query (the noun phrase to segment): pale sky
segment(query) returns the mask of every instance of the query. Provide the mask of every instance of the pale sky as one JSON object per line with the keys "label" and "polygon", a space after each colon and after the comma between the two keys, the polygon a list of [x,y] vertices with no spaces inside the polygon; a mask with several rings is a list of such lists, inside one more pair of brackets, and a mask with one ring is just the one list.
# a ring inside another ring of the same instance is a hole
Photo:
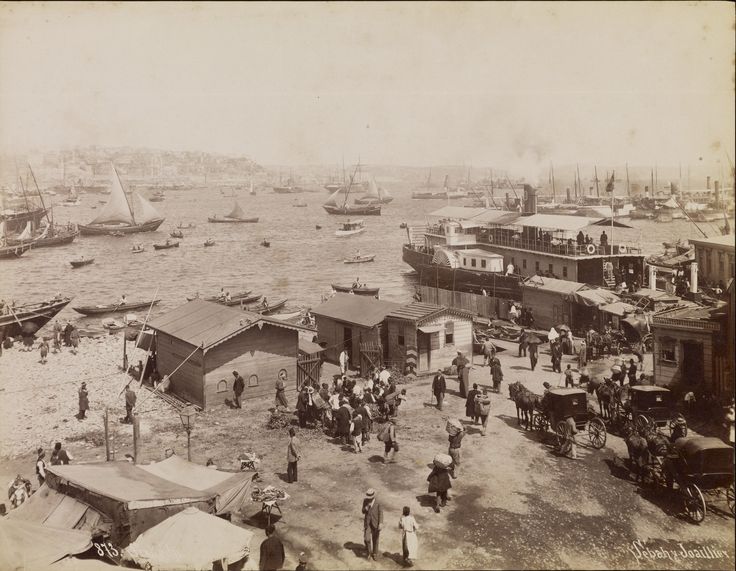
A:
{"label": "pale sky", "polygon": [[146,4],[108,4],[0,3],[0,149],[8,153],[82,145],[135,146],[244,154],[264,164],[333,164],[339,161],[405,165],[460,164],[514,166],[581,162],[674,164],[734,157],[734,11],[731,3],[482,3]]}

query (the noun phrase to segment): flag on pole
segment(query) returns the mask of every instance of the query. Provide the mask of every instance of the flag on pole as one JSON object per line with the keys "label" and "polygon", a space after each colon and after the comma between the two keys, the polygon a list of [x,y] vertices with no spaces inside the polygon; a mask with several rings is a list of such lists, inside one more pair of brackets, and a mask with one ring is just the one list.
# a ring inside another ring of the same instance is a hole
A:
{"label": "flag on pole", "polygon": [[611,177],[606,186],[606,192],[612,193],[614,190],[614,182],[615,172],[616,171],[612,172]]}

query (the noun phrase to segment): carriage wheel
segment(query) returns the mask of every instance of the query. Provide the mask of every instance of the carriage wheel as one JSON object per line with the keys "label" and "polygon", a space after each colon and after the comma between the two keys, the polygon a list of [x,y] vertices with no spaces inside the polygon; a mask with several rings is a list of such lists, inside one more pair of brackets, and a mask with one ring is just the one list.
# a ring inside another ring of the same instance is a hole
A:
{"label": "carriage wheel", "polygon": [[600,418],[592,418],[588,424],[588,435],[591,443],[595,449],[600,449],[606,444],[607,436],[605,425]]}
{"label": "carriage wheel", "polygon": [[559,421],[556,426],[557,444],[560,449],[568,439],[567,431],[568,433],[567,426],[565,421]]}
{"label": "carriage wheel", "polygon": [[535,414],[533,418],[532,425],[533,429],[540,433],[544,433],[547,431],[548,425],[547,419],[541,414]]}
{"label": "carriage wheel", "polygon": [[648,418],[644,415],[637,415],[634,421],[634,426],[636,430],[640,433],[646,432],[649,426],[650,422]]}
{"label": "carriage wheel", "polygon": [[726,491],[727,503],[733,517],[735,514],[735,505],[736,507],[734,488],[734,484],[731,484]]}
{"label": "carriage wheel", "polygon": [[704,520],[706,513],[706,505],[701,492],[696,484],[688,484],[685,488],[684,492],[685,498],[685,510],[689,518],[695,523],[699,523]]}

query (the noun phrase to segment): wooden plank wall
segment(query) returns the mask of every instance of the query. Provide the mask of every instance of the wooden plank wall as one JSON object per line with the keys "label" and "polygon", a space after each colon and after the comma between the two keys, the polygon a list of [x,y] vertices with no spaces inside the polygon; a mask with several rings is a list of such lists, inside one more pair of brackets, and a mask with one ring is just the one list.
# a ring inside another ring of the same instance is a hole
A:
{"label": "wooden plank wall", "polygon": [[[654,332],[654,379],[656,384],[666,386],[681,383],[685,386],[716,392],[719,388],[714,386],[713,379],[714,365],[711,332],[702,333],[691,331],[668,329],[657,327]],[[684,353],[682,341],[703,343],[703,379],[684,379],[682,372]],[[675,339],[675,363],[663,362],[660,357],[662,343],[665,338]]]}
{"label": "wooden plank wall", "polygon": [[[205,405],[210,406],[224,403],[225,399],[232,399],[232,385],[234,377],[231,373],[235,370],[244,378],[245,384],[243,399],[249,399],[275,395],[275,386],[280,369],[285,369],[287,373],[286,391],[296,391],[296,362],[298,355],[298,332],[280,327],[266,324],[261,329],[253,327],[215,347],[206,353],[204,366],[206,371],[204,386]],[[257,375],[257,386],[250,386],[251,375]]]}
{"label": "wooden plank wall", "polygon": [[322,316],[316,316],[316,322],[319,340],[327,342],[327,347],[323,354],[325,359],[332,363],[337,364],[345,340],[344,329],[348,327],[351,331],[351,353],[350,368],[360,369],[360,344],[365,342],[386,343],[382,338],[382,325],[371,328],[366,328],[338,321]]}
{"label": "wooden plank wall", "polygon": [[180,365],[196,347],[159,331],[157,338],[156,366],[161,376],[166,375],[179,368],[171,378],[171,384],[170,391],[184,399],[203,407],[204,405],[202,353],[201,349],[185,363]]}
{"label": "wooden plank wall", "polygon": [[509,306],[508,300],[499,298],[437,288],[428,286],[420,285],[418,288],[423,303],[427,303],[446,307],[450,307],[471,312],[480,316],[490,318],[494,316],[501,318],[507,318]]}

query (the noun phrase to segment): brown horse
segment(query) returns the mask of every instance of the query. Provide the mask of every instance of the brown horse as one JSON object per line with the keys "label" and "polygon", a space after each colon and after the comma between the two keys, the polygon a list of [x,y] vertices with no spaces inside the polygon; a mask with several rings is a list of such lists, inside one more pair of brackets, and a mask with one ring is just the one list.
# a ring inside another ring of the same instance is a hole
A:
{"label": "brown horse", "polygon": [[588,394],[595,393],[599,402],[601,417],[604,419],[609,419],[612,417],[613,403],[620,401],[621,388],[614,383],[608,378],[604,378],[603,382],[593,379],[588,383],[587,390]]}
{"label": "brown horse", "polygon": [[649,452],[647,440],[634,429],[633,425],[629,425],[626,430],[625,437],[625,441],[629,456],[630,468],[635,475],[635,481],[638,482],[642,480],[645,472],[645,468],[649,463]]}

